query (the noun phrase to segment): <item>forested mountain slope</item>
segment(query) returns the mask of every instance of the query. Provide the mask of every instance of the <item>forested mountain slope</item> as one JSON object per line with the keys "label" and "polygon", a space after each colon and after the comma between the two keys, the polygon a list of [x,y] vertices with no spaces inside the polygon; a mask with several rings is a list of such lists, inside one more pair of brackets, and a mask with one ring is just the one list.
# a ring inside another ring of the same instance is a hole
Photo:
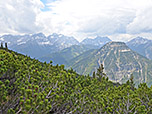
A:
{"label": "forested mountain slope", "polygon": [[110,81],[103,75],[97,75],[99,74],[103,74],[102,70],[97,73],[94,77],[79,75],[71,69],[72,70],[65,70],[63,65],[59,66],[54,66],[50,63],[42,63],[37,60],[31,58],[3,48],[0,48],[0,113],[3,114],[65,114],[76,114],[91,113],[89,114],[117,113],[130,114],[128,113],[147,114],[152,114],[152,87],[148,88],[146,84],[140,84],[138,89],[134,88],[133,79],[132,77],[126,84],[119,85]]}

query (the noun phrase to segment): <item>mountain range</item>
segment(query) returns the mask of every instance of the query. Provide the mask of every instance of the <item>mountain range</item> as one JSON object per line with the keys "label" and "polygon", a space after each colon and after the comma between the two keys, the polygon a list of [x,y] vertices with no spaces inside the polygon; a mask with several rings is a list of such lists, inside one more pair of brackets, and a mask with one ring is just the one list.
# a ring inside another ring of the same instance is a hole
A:
{"label": "mountain range", "polygon": [[90,50],[76,57],[69,61],[69,64],[67,65],[69,68],[71,67],[79,73],[81,74],[88,75],[86,74],[92,75],[94,70],[95,71],[101,65],[99,64],[103,64],[104,68],[105,68],[105,72],[109,78],[111,80],[115,82],[125,83],[130,77],[132,73],[135,79],[134,80],[137,85],[142,82],[142,83],[145,82],[149,85],[151,85],[152,83],[152,61],[141,55],[131,50],[125,43],[121,42],[109,42],[101,48],[99,49]]}
{"label": "mountain range", "polygon": [[79,43],[74,37],[70,37],[59,34],[55,34],[50,35],[47,37],[42,33],[37,33],[39,34],[25,35],[4,35],[0,37],[0,42],[6,42],[8,43],[8,47],[13,50],[29,56],[36,58],[38,58],[53,52],[59,51],[67,47],[71,47],[70,46],[79,44]]}
{"label": "mountain range", "polygon": [[[42,33],[38,33],[36,34],[18,35],[6,35],[0,36],[0,42],[6,42],[8,43],[8,47],[13,50],[29,56],[36,58],[44,58],[41,60],[48,61],[50,55],[50,59],[54,59],[52,56],[52,52],[54,57],[55,56],[54,54],[60,55],[57,53],[63,53],[60,51],[64,51],[63,49],[70,47],[74,45],[81,45],[81,47],[85,46],[85,47],[88,47],[88,49],[93,49],[100,48],[105,44],[111,41],[112,40],[107,37],[102,37],[98,36],[92,39],[91,38],[87,38],[85,39],[81,42],[77,41],[74,37],[64,36],[66,35],[58,34],[54,33],[48,36],[46,36]],[[152,40],[149,40],[145,38],[140,37],[136,37],[138,38],[135,38],[126,43],[127,46],[138,53],[152,60]],[[59,62],[59,63],[55,61],[56,64],[59,64],[63,62]],[[77,50],[78,54],[79,49],[79,47]],[[43,59],[46,58],[48,59]],[[84,45],[88,45],[86,46]],[[74,55],[73,57],[75,57]],[[76,51],[76,48],[75,49]]]}
{"label": "mountain range", "polygon": [[115,42],[111,41],[108,37],[102,37],[98,36],[93,39],[86,38],[82,42],[78,42],[74,37],[65,36],[61,34],[52,33],[52,35],[46,36],[42,33],[36,33],[38,34],[20,35],[6,35],[0,36],[0,42],[7,42],[9,49],[16,51],[25,55],[32,56],[30,57],[36,58],[44,62],[44,61],[48,62],[53,61],[53,64],[64,64],[66,68],[72,68],[81,74],[88,74],[92,75],[92,72],[98,68],[101,63],[104,65],[105,71],[110,80],[117,82],[121,82],[122,83],[129,79],[130,75],[133,74],[135,78],[135,83],[138,84],[141,82],[145,82],[149,85],[151,85],[152,75],[152,70],[151,72],[152,66],[152,40],[150,40],[140,37],[135,38],[126,43],[120,42]]}
{"label": "mountain range", "polygon": [[67,64],[69,60],[70,60],[79,55],[91,49],[98,49],[104,45],[105,44],[111,41],[108,37],[103,37],[97,36],[96,38],[92,39],[87,38],[83,40],[83,41],[76,45],[73,45],[62,50],[57,52],[46,55],[42,56],[44,57],[39,58],[39,60],[49,62],[51,60],[52,60],[54,64]]}
{"label": "mountain range", "polygon": [[147,58],[152,60],[152,40],[150,40],[140,37],[136,37],[138,38],[135,38],[132,40],[126,43],[131,49],[144,56],[147,57]]}
{"label": "mountain range", "polygon": [[[53,53],[46,55],[45,55],[41,58],[40,59],[40,60],[49,62],[51,59],[54,63],[55,64],[67,64],[69,60],[70,61],[73,58],[77,56],[90,49],[98,49],[100,48],[105,44],[111,41],[109,38],[105,37],[97,37],[94,39],[88,39],[88,38],[79,43],[79,45],[72,46],[62,50],[58,52]],[[138,37],[133,39],[128,42],[126,42],[126,44],[129,48],[138,53],[141,55],[145,56],[147,58],[152,60],[152,40],[150,40],[140,37]]]}
{"label": "mountain range", "polygon": [[6,42],[8,43],[8,47],[13,50],[29,56],[36,58],[41,58],[45,56],[48,56],[53,53],[58,52],[64,49],[74,45],[91,45],[89,46],[91,47],[85,46],[89,48],[87,49],[94,48],[99,48],[101,47],[108,42],[111,41],[108,37],[103,37],[97,36],[96,38],[92,39],[86,38],[88,39],[83,40],[82,42],[78,42],[74,37],[65,36],[61,34],[59,34],[53,33],[53,34],[46,37],[43,33],[38,33],[36,34],[18,35],[6,35],[0,36],[0,42]]}

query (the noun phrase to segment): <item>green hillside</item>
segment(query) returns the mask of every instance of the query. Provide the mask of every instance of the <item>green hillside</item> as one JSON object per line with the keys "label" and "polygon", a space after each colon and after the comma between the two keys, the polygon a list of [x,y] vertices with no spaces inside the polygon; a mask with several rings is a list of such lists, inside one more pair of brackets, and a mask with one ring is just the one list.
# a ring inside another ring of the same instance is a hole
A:
{"label": "green hillside", "polygon": [[86,52],[71,60],[68,65],[69,69],[71,67],[75,70],[81,74],[88,74],[92,75],[93,71],[94,71],[98,68],[100,64],[103,64],[105,69],[105,71],[110,80],[117,82],[123,83],[127,81],[130,77],[131,74],[133,74],[136,85],[137,85],[140,83],[146,82],[148,85],[148,86],[152,85],[152,61],[147,59],[144,57],[131,50],[131,49],[127,47],[125,43],[119,42],[110,42],[98,50],[94,50]]}
{"label": "green hillside", "polygon": [[54,66],[50,63],[42,63],[37,60],[31,58],[14,52],[7,49],[0,49],[0,114],[104,114],[102,113],[109,114],[109,113],[128,114],[134,113],[141,114],[152,114],[152,87],[148,88],[146,84],[140,84],[138,89],[134,88],[133,77],[125,84],[121,85],[117,83],[113,83],[103,76],[98,74],[102,73],[99,69],[99,73],[94,77],[79,75],[71,69],[72,70],[65,70],[63,65],[59,66]]}
{"label": "green hillside", "polygon": [[47,63],[51,60],[53,61],[53,64],[61,64],[59,65],[64,64],[68,64],[68,61],[77,56],[81,54],[86,51],[90,50],[91,49],[95,49],[99,48],[98,46],[90,45],[73,45],[73,46],[66,48],[58,52],[53,53],[48,55],[46,55],[39,59],[39,60],[44,61],[48,62]]}

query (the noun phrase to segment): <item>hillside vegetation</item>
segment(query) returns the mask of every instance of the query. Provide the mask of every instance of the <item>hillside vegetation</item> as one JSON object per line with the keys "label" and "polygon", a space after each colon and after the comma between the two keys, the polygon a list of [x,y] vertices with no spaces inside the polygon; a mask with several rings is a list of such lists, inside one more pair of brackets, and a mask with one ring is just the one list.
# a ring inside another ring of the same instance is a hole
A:
{"label": "hillside vegetation", "polygon": [[80,75],[72,70],[65,70],[64,65],[58,66],[59,65],[53,66],[51,62],[48,65],[46,62],[42,63],[37,60],[31,58],[14,52],[7,49],[0,49],[0,114],[66,114],[103,114],[107,114],[111,113],[116,114],[152,114],[152,87],[148,87],[145,83],[139,85],[138,89],[134,87],[133,76],[127,83],[120,85],[107,80],[109,79],[107,77],[103,72],[103,67],[100,67],[97,72],[93,77]]}

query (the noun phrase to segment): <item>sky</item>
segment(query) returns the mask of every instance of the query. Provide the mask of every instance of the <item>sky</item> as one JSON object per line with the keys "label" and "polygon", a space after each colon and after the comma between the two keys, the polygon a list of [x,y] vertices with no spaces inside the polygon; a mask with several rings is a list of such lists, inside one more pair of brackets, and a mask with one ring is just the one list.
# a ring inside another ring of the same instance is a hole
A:
{"label": "sky", "polygon": [[55,33],[61,34],[69,36],[74,36],[77,40],[81,41],[85,38],[90,37],[88,38],[93,38],[97,36],[107,36],[113,40],[120,41],[127,41],[138,36],[144,37],[152,40],[152,0],[0,0],[0,35],[7,34],[32,34],[41,32],[45,34],[46,36]]}

